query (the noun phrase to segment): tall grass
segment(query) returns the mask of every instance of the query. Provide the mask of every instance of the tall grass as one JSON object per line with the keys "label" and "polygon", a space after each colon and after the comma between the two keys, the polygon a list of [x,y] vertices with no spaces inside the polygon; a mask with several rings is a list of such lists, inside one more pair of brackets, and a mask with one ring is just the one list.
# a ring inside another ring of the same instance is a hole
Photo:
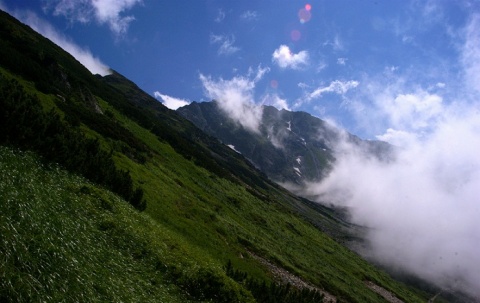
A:
{"label": "tall grass", "polygon": [[249,293],[243,291],[232,281],[225,277],[220,269],[205,269],[207,265],[189,258],[188,245],[184,246],[176,235],[163,228],[144,215],[137,212],[124,201],[107,191],[97,188],[80,177],[72,176],[56,166],[47,166],[31,154],[0,147],[0,302],[187,302],[192,299],[199,300],[211,299],[205,288],[209,278],[218,279],[220,286],[214,289],[217,294],[228,293],[232,301],[239,301],[236,295],[248,302]]}

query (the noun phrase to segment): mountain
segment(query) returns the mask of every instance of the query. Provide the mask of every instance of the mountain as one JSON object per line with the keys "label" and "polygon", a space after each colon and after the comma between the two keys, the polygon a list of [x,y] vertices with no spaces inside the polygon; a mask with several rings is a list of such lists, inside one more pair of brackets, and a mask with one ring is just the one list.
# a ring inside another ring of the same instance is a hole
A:
{"label": "mountain", "polygon": [[318,302],[320,297],[336,302],[384,302],[387,296],[407,302],[425,302],[430,294],[400,283],[343,245],[358,235],[358,228],[345,221],[338,210],[327,208],[294,195],[271,181],[245,158],[177,113],[167,109],[125,77],[114,71],[108,76],[93,75],[68,53],[6,13],[0,12],[0,193],[0,302],[92,302]]}
{"label": "mountain", "polygon": [[262,120],[258,132],[245,129],[229,117],[218,105],[216,101],[199,103],[195,102],[176,110],[182,115],[191,121],[202,130],[218,139],[225,144],[243,155],[270,178],[281,184],[290,183],[298,185],[321,180],[329,171],[335,159],[335,152],[338,142],[342,139],[377,157],[388,158],[394,148],[387,143],[379,141],[366,141],[348,133],[342,131],[322,120],[304,112],[293,112],[282,109],[278,110],[272,106],[263,106]]}

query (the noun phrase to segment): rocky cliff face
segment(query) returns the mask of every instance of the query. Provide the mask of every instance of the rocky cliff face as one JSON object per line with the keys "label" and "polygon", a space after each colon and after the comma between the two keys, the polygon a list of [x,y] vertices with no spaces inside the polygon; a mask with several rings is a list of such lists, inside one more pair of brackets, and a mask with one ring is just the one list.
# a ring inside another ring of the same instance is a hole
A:
{"label": "rocky cliff face", "polygon": [[385,154],[391,147],[383,142],[362,140],[357,137],[339,130],[322,120],[304,112],[294,112],[283,110],[279,110],[271,106],[264,106],[262,122],[257,133],[247,130],[232,120],[217,106],[216,101],[199,103],[194,102],[187,106],[177,109],[179,113],[191,121],[199,128],[218,139],[236,151],[242,154],[274,181],[281,183],[293,183],[299,185],[309,182],[321,180],[328,172],[335,159],[335,150],[340,139],[348,141],[370,153],[381,156]]}

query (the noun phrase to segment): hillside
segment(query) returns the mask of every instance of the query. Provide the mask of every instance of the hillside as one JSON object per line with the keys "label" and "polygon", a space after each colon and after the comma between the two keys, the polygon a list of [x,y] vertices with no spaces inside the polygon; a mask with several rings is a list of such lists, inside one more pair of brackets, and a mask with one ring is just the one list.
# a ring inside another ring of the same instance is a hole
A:
{"label": "hillside", "polygon": [[405,302],[424,302],[428,295],[399,283],[339,243],[354,237],[355,228],[342,220],[335,211],[294,196],[271,181],[240,154],[203,132],[180,115],[164,107],[126,78],[115,72],[105,77],[91,75],[78,61],[53,44],[7,14],[0,11],[0,146],[0,164],[2,169],[0,227],[2,239],[0,271],[0,299],[8,302],[65,301],[184,302],[188,301],[219,302],[313,302],[321,295],[338,302],[386,302],[378,288]]}
{"label": "hillside", "polygon": [[293,112],[282,109],[278,110],[272,106],[263,106],[261,124],[258,133],[247,130],[234,121],[218,106],[216,101],[199,103],[195,102],[176,110],[183,116],[191,121],[202,130],[213,136],[243,155],[270,178],[282,184],[289,183],[300,185],[321,180],[328,172],[335,159],[336,146],[341,137],[375,156],[387,157],[392,148],[388,143],[377,141],[365,141],[351,134],[345,133],[324,121],[305,112]]}

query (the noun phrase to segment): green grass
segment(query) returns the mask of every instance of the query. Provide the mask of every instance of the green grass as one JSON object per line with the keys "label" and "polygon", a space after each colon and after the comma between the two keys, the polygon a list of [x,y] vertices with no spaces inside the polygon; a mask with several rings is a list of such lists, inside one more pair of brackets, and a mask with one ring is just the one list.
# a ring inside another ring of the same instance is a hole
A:
{"label": "green grass", "polygon": [[[240,288],[225,276],[221,268],[212,264],[208,257],[198,258],[204,254],[184,241],[179,235],[160,225],[147,216],[137,212],[125,202],[109,192],[94,186],[83,179],[69,174],[55,166],[46,166],[31,154],[0,147],[0,169],[2,176],[0,180],[0,233],[1,237],[0,256],[0,302],[186,302],[192,299],[202,300],[202,295],[192,292],[193,285],[198,282],[205,272],[217,277],[235,292],[240,292]],[[244,292],[244,301],[248,301],[248,293]]]}

